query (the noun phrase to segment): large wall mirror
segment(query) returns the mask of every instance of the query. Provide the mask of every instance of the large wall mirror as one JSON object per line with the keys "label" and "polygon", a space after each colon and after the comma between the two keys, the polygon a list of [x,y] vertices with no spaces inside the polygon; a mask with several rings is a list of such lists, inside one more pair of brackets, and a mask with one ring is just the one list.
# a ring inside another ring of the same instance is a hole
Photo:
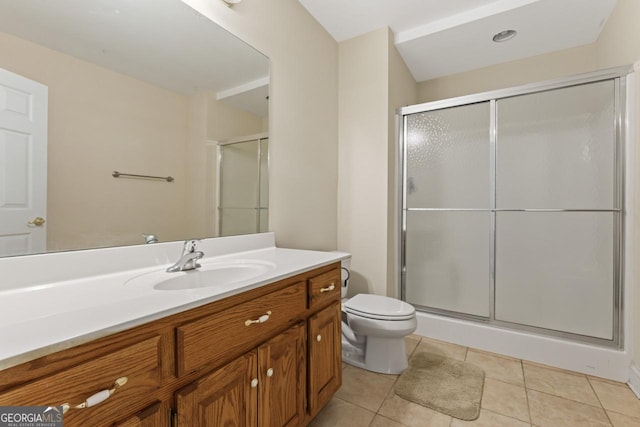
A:
{"label": "large wall mirror", "polygon": [[[265,231],[268,213],[268,186],[267,182],[269,59],[179,0],[0,0],[0,256],[5,256],[139,244]],[[235,206],[223,206],[220,188],[228,195],[245,195],[227,200]],[[229,165],[223,172],[220,166],[223,151]]]}

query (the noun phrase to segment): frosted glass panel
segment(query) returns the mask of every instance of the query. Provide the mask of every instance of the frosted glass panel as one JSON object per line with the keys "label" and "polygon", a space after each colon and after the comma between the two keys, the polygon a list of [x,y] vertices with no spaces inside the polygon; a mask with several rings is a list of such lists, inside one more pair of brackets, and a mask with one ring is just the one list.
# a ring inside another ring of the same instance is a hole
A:
{"label": "frosted glass panel", "polygon": [[220,212],[221,217],[220,228],[220,236],[227,236],[256,233],[257,231],[257,209],[222,209]]}
{"label": "frosted glass panel", "polygon": [[268,178],[268,138],[263,138],[221,146],[220,185],[219,222],[220,226],[219,233],[222,236],[263,232],[268,230],[269,183]]}
{"label": "frosted glass panel", "polygon": [[489,212],[473,212],[409,211],[407,215],[406,254],[406,301],[421,306],[443,309],[486,317],[489,313],[490,265],[490,216]]}
{"label": "frosted glass panel", "polygon": [[259,213],[260,217],[260,226],[258,231],[261,232],[267,232],[268,230],[268,209],[264,208],[261,208]]}
{"label": "frosted glass panel", "polygon": [[489,140],[490,111],[488,102],[415,114],[407,116],[407,184],[407,207],[412,208],[489,208],[490,165]]}
{"label": "frosted glass panel", "polygon": [[613,243],[614,213],[498,212],[496,220],[496,272],[495,315],[496,319],[612,340],[613,322]]}
{"label": "frosted glass panel", "polygon": [[221,185],[220,192],[221,206],[230,208],[249,207],[257,207],[258,195],[259,174],[258,163],[258,140],[221,146]]}
{"label": "frosted glass panel", "polygon": [[497,101],[497,208],[536,208],[613,209],[615,135],[614,130],[614,81],[607,81],[597,83],[520,96]]}

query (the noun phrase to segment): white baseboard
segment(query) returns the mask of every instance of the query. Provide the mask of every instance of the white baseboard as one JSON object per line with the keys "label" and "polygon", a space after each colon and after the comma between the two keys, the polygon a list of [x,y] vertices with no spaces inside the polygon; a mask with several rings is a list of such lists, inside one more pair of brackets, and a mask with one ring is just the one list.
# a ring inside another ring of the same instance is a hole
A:
{"label": "white baseboard", "polygon": [[629,370],[629,379],[628,384],[633,391],[640,400],[640,367],[633,363],[632,363]]}
{"label": "white baseboard", "polygon": [[[625,383],[629,382],[630,367],[632,359],[629,351],[615,349],[564,340],[556,338],[499,328],[473,322],[425,313],[417,312],[418,324],[416,334],[465,346],[573,371],[609,379]],[[640,391],[640,370],[636,367],[637,386],[636,390]]]}

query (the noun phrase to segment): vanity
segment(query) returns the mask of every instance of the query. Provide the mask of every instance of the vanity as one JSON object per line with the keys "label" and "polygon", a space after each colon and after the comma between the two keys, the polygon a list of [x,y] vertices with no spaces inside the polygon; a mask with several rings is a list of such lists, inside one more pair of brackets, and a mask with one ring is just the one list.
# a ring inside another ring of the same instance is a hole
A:
{"label": "vanity", "polygon": [[[0,304],[15,311],[1,315],[0,338],[5,344],[0,351],[0,406],[59,406],[67,404],[64,426],[213,426],[224,425],[251,426],[306,426],[341,386],[340,261],[346,254],[275,248],[273,232],[254,235],[202,240],[200,247],[205,254],[197,271],[166,273],[168,259],[177,257],[182,242],[42,256],[47,258],[66,257],[72,264],[84,257],[84,263],[102,265],[102,274],[0,291]],[[112,265],[117,259],[130,258],[140,254],[139,267],[121,271]],[[20,276],[22,258],[1,260],[9,273]],[[28,296],[30,303],[19,310],[15,304]],[[40,304],[39,310],[27,310]]]}

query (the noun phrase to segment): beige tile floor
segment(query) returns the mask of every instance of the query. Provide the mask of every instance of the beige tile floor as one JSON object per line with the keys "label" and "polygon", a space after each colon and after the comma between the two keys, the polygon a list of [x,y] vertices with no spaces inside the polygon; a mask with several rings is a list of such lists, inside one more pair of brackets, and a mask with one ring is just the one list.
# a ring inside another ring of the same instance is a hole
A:
{"label": "beige tile floor", "polygon": [[373,373],[346,364],[343,368],[343,385],[331,401],[311,423],[310,427],[458,427],[469,426],[492,427],[588,427],[593,426],[640,427],[640,401],[625,384],[558,369],[413,335],[406,338],[408,355],[418,351],[430,351],[472,363],[484,369],[486,375],[480,417],[472,422],[461,421],[405,400],[395,395],[393,388],[398,376]]}

